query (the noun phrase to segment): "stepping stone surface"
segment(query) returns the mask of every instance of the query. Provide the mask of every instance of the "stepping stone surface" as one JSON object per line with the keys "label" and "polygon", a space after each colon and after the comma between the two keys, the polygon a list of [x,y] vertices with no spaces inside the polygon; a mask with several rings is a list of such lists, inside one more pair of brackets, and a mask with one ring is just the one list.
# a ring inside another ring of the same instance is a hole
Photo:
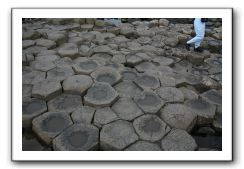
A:
{"label": "stepping stone surface", "polygon": [[154,142],[159,140],[166,134],[170,131],[170,127],[166,126],[168,125],[158,117],[155,115],[146,114],[146,115],[141,116],[134,120],[133,125],[136,131],[140,138],[140,139],[145,140],[152,142]]}
{"label": "stepping stone surface", "polygon": [[178,129],[172,129],[168,135],[164,138],[162,139],[161,144],[161,148],[166,151],[193,151],[197,149],[197,145],[193,137],[186,132],[186,131]]}
{"label": "stepping stone surface", "polygon": [[47,79],[53,80],[54,79],[58,81],[62,81],[71,76],[74,75],[74,70],[73,72],[72,68],[68,67],[62,67],[64,68],[58,67],[57,67],[53,69],[48,71],[47,74]]}
{"label": "stepping stone surface", "polygon": [[54,150],[59,151],[83,151],[96,150],[98,149],[99,139],[99,129],[94,126],[89,124],[85,124],[79,123],[80,124],[75,124],[68,128],[57,137],[53,140],[53,146]]}
{"label": "stepping stone surface", "polygon": [[153,89],[153,90],[158,88],[159,86],[160,88],[160,83],[158,79],[156,77],[145,74],[144,75],[137,77],[134,81],[138,86],[144,90]]}
{"label": "stepping stone surface", "polygon": [[100,108],[96,110],[94,117],[94,124],[101,126],[102,125],[107,124],[111,122],[119,119],[115,112],[109,107],[103,107],[105,108]]}
{"label": "stepping stone surface", "polygon": [[123,81],[114,86],[114,88],[118,93],[120,97],[127,97],[132,98],[138,95],[142,92],[142,90],[136,86],[134,82],[130,81],[125,81],[127,80]]}
{"label": "stepping stone surface", "polygon": [[103,127],[100,133],[100,148],[103,150],[109,151],[114,150],[116,151],[124,149],[124,148],[138,140],[138,137],[134,130],[134,129],[131,123],[127,121],[123,120],[119,120],[114,122],[113,122],[103,126]]}
{"label": "stepping stone surface", "polygon": [[84,104],[86,105],[93,106],[104,107],[109,106],[117,99],[118,95],[118,93],[107,83],[99,82],[95,82],[92,87],[88,89],[87,93],[84,97]]}
{"label": "stepping stone surface", "polygon": [[67,113],[55,112],[47,112],[42,115],[37,117],[32,121],[32,125],[33,125],[32,129],[35,133],[39,137],[47,144],[50,144],[53,139],[54,138],[66,128],[71,125],[73,124],[71,119],[69,115]]}
{"label": "stepping stone surface", "polygon": [[174,102],[183,102],[184,100],[184,96],[182,92],[178,89],[174,87],[161,87],[157,89],[156,92],[164,101],[169,103]]}
{"label": "stepping stone surface", "polygon": [[203,93],[200,95],[201,97],[202,98],[208,102],[215,105],[222,105],[222,96],[215,90],[210,90],[208,91],[207,91]]}
{"label": "stepping stone surface", "polygon": [[127,151],[162,151],[158,145],[156,144],[151,143],[146,141],[137,141],[137,142],[133,144],[124,150]]}
{"label": "stepping stone surface", "polygon": [[85,123],[90,124],[92,121],[94,115],[95,109],[95,108],[87,106],[83,106],[81,107],[76,109],[71,115],[71,117],[74,123]]}
{"label": "stepping stone surface", "polygon": [[99,64],[97,61],[88,59],[79,59],[76,61],[75,62],[73,66],[74,70],[77,74],[84,74],[88,75],[89,74],[98,68]]}
{"label": "stepping stone surface", "polygon": [[191,131],[195,124],[197,119],[197,115],[189,108],[186,106],[182,104],[169,104],[164,107],[164,108],[160,110],[160,115],[163,120],[171,127],[185,130],[189,132]]}
{"label": "stepping stone surface", "polygon": [[69,77],[63,81],[63,87],[64,93],[74,94],[81,95],[83,96],[87,90],[93,83],[92,79],[90,79],[92,78],[86,75],[74,75]]}
{"label": "stepping stone surface", "polygon": [[76,44],[70,43],[65,43],[61,45],[58,50],[58,54],[63,57],[71,57],[69,58],[73,59],[79,56],[79,50]]}

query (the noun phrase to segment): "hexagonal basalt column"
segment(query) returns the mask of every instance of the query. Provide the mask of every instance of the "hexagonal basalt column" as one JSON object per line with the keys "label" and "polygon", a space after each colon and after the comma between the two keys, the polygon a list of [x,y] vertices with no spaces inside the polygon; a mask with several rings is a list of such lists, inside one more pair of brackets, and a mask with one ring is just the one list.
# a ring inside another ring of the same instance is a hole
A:
{"label": "hexagonal basalt column", "polygon": [[103,67],[101,68],[100,68],[91,73],[91,75],[96,82],[103,82],[107,83],[111,85],[114,85],[120,81],[122,77],[121,76],[119,72],[112,68],[107,67]]}
{"label": "hexagonal basalt column", "polygon": [[82,95],[83,96],[87,90],[93,83],[92,79],[90,79],[92,78],[86,75],[75,75],[70,77],[69,77],[65,80],[63,82],[63,89],[65,93],[74,94]]}
{"label": "hexagonal basalt column", "polygon": [[84,101],[85,105],[95,106],[102,107],[109,106],[115,101],[118,96],[117,92],[107,83],[100,82],[96,82],[90,89],[88,89],[87,93],[84,97]]}
{"label": "hexagonal basalt column", "polygon": [[126,65],[133,67],[137,65],[143,61],[144,60],[140,57],[136,55],[127,55],[126,58]]}
{"label": "hexagonal basalt column", "polygon": [[131,145],[127,148],[126,147],[125,151],[162,151],[158,145],[150,142],[144,141],[137,141],[137,142]]}
{"label": "hexagonal basalt column", "polygon": [[113,121],[118,120],[118,117],[114,111],[109,107],[105,107],[103,108],[97,109],[95,113],[94,120],[94,124],[100,127],[105,124],[107,124]]}
{"label": "hexagonal basalt column", "polygon": [[73,59],[79,56],[79,50],[76,44],[70,43],[65,43],[61,45],[58,50],[58,54],[63,57],[71,57],[69,58]]}
{"label": "hexagonal basalt column", "polygon": [[184,96],[182,92],[180,92],[182,91],[174,87],[161,87],[157,89],[156,92],[165,102],[183,102],[184,100]]}
{"label": "hexagonal basalt column", "polygon": [[92,125],[79,123],[80,124],[75,124],[68,128],[66,130],[53,140],[53,148],[54,150],[63,151],[85,151],[96,150],[98,149],[99,139],[99,129]]}
{"label": "hexagonal basalt column", "polygon": [[34,60],[36,61],[32,61],[30,64],[30,65],[33,69],[45,72],[54,68],[55,68],[55,64],[51,61],[39,60]]}
{"label": "hexagonal basalt column", "polygon": [[71,119],[69,115],[67,113],[55,112],[47,112],[42,115],[37,117],[32,121],[32,125],[33,125],[32,129],[46,144],[50,144],[53,138],[54,138],[66,128],[71,125],[73,124]]}
{"label": "hexagonal basalt column", "polygon": [[215,115],[216,106],[213,105],[201,99],[193,99],[195,100],[190,100],[185,103],[191,110],[197,114],[197,124],[200,125],[207,125],[212,123],[214,119]]}
{"label": "hexagonal basalt column", "polygon": [[34,97],[46,100],[47,101],[61,94],[62,92],[62,88],[60,82],[58,81],[46,79],[38,83],[34,84],[33,88],[32,89],[32,97]]}
{"label": "hexagonal basalt column", "polygon": [[207,91],[201,94],[200,97],[206,101],[212,104],[220,106],[221,104],[222,106],[222,98],[221,94],[217,91],[213,89],[208,91]]}
{"label": "hexagonal basalt column", "polygon": [[81,106],[83,107],[77,108],[73,113],[72,111],[71,117],[74,123],[87,123],[87,124],[91,123],[95,112],[95,108],[88,106]]}
{"label": "hexagonal basalt column", "polygon": [[136,72],[132,70],[124,70],[122,71],[121,72],[121,73],[123,80],[131,80],[132,81],[138,76]]}
{"label": "hexagonal basalt column", "polygon": [[54,79],[58,81],[62,81],[69,77],[70,75],[71,77],[74,73],[74,72],[71,67],[57,67],[53,69],[48,71],[47,74],[47,79]]}
{"label": "hexagonal basalt column", "polygon": [[118,120],[118,121],[113,122],[103,126],[103,127],[100,133],[100,148],[103,150],[109,151],[114,150],[121,150],[138,140],[138,136],[137,136],[131,123],[127,121],[122,120]]}
{"label": "hexagonal basalt column", "polygon": [[176,128],[185,130],[189,132],[191,131],[194,126],[196,122],[197,118],[196,114],[190,109],[186,106],[182,104],[169,104],[164,107],[164,108],[160,110],[161,114],[160,115],[163,120],[169,125],[173,128]]}
{"label": "hexagonal basalt column", "polygon": [[155,89],[159,87],[160,87],[160,83],[158,79],[158,78],[155,77],[150,75],[144,74],[144,75],[137,77],[134,81],[138,86],[145,90],[152,89],[154,90]]}
{"label": "hexagonal basalt column", "polygon": [[114,89],[118,92],[120,97],[127,97],[131,98],[140,94],[142,90],[135,85],[134,82],[130,81],[125,81],[127,80],[123,81],[114,86]]}
{"label": "hexagonal basalt column", "polygon": [[136,104],[132,99],[126,98],[122,98],[120,99],[116,102],[113,104],[112,108],[116,113],[119,117],[120,118],[126,120],[132,120],[137,117],[143,114],[143,113],[140,108],[138,108]]}
{"label": "hexagonal basalt column", "polygon": [[31,127],[32,122],[33,118],[47,111],[47,106],[45,101],[38,99],[31,99],[30,101],[24,102],[23,101],[22,110],[22,127],[27,128],[27,127]]}
{"label": "hexagonal basalt column", "polygon": [[77,109],[80,106],[82,106],[82,101],[81,97],[77,95],[63,94],[53,99],[48,102],[48,110],[50,111],[54,111],[61,112],[70,113]]}
{"label": "hexagonal basalt column", "polygon": [[73,67],[74,71],[79,74],[84,74],[88,75],[92,72],[98,68],[99,64],[97,61],[89,59],[84,58],[82,59],[77,59],[74,64]]}
{"label": "hexagonal basalt column", "polygon": [[161,144],[161,148],[166,151],[193,151],[197,149],[197,145],[193,137],[186,132],[186,131],[178,129],[172,129],[168,135],[164,138],[162,139]]}
{"label": "hexagonal basalt column", "polygon": [[157,57],[153,59],[153,62],[160,64],[158,65],[167,66],[171,66],[174,62],[174,60],[173,59],[161,56],[159,57]]}
{"label": "hexagonal basalt column", "polygon": [[145,91],[140,94],[141,95],[135,96],[135,98],[134,99],[138,106],[146,113],[157,113],[164,104],[164,100],[163,102],[153,91]]}
{"label": "hexagonal basalt column", "polygon": [[162,137],[170,131],[170,127],[166,126],[168,125],[158,117],[155,115],[146,114],[146,115],[141,116],[134,120],[133,125],[136,131],[141,139],[153,142],[156,141],[160,140]]}

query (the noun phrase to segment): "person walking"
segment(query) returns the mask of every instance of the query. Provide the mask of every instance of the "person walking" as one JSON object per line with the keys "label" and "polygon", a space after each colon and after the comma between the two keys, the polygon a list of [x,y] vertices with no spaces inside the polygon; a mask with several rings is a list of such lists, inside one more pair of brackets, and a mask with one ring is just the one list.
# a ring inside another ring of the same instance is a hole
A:
{"label": "person walking", "polygon": [[190,44],[194,43],[195,47],[194,45],[194,51],[198,52],[202,52],[203,51],[201,47],[200,46],[202,41],[203,41],[205,33],[205,23],[209,20],[206,18],[195,18],[194,21],[194,28],[196,35],[196,36],[188,41],[187,40],[186,48],[189,52],[190,50]]}

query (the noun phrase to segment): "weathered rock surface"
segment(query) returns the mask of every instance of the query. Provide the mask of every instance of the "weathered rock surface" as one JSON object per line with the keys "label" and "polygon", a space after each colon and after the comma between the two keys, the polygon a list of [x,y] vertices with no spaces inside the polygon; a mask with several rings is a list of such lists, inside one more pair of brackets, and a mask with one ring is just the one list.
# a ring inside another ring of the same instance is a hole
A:
{"label": "weathered rock surface", "polygon": [[72,111],[71,117],[74,123],[78,123],[91,124],[95,111],[95,108],[87,106],[83,106],[78,108],[73,112]]}
{"label": "weathered rock surface", "polygon": [[136,86],[134,82],[125,80],[126,81],[123,81],[114,86],[114,88],[118,93],[120,97],[127,97],[132,98],[140,94],[142,90]]}
{"label": "weathered rock surface", "polygon": [[125,151],[162,151],[158,145],[156,144],[151,143],[146,141],[137,141],[137,142],[131,145],[127,148],[126,147]]}
{"label": "weathered rock surface", "polygon": [[156,92],[166,103],[169,102],[167,103],[178,102],[183,102],[184,100],[184,96],[182,92],[178,89],[174,87],[161,87],[157,89]]}

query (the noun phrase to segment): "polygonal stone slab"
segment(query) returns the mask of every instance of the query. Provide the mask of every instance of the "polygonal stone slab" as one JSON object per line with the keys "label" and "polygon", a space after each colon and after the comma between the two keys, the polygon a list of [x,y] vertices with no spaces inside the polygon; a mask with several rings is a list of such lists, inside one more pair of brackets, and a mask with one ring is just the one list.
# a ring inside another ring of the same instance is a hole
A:
{"label": "polygonal stone slab", "polygon": [[57,45],[60,45],[66,42],[67,40],[67,35],[62,32],[54,31],[47,33],[47,39],[55,41]]}
{"label": "polygonal stone slab", "polygon": [[134,81],[138,86],[145,90],[152,89],[154,90],[155,89],[159,87],[160,87],[160,83],[158,79],[159,78],[157,78],[154,76],[149,75],[145,74],[144,75],[138,76]]}
{"label": "polygonal stone slab", "polygon": [[54,48],[56,46],[56,42],[55,42],[51,40],[41,38],[41,39],[34,40],[36,41],[36,45],[39,46],[47,47],[49,49]]}
{"label": "polygonal stone slab", "polygon": [[149,70],[155,70],[156,69],[156,65],[155,65],[151,62],[143,62],[135,66],[135,68],[139,73],[143,73],[148,71]]}
{"label": "polygonal stone slab", "polygon": [[138,108],[136,104],[132,99],[126,98],[122,98],[120,99],[116,102],[113,104],[112,109],[115,111],[119,118],[126,120],[132,120],[137,117],[143,114],[143,112]]}
{"label": "polygonal stone slab", "polygon": [[99,126],[107,124],[113,121],[118,120],[118,117],[114,111],[109,107],[103,107],[105,108],[100,108],[96,110],[94,117],[94,124]]}
{"label": "polygonal stone slab", "polygon": [[22,48],[25,49],[27,48],[35,45],[35,41],[33,40],[23,40],[22,43]]}
{"label": "polygonal stone slab", "polygon": [[126,147],[125,151],[162,151],[158,145],[150,142],[144,141],[137,141],[137,142],[131,145],[127,148]]}
{"label": "polygonal stone slab", "polygon": [[53,140],[53,149],[59,151],[83,151],[96,150],[98,149],[99,139],[99,129],[92,125],[79,123],[80,124],[75,124],[68,128],[66,130]]}
{"label": "polygonal stone slab", "polygon": [[161,83],[161,87],[172,87],[176,86],[176,81],[174,77],[166,76],[167,75],[163,75],[159,77],[160,83]]}
{"label": "polygonal stone slab", "polygon": [[35,57],[36,62],[37,61],[46,62],[52,62],[55,63],[53,62],[60,59],[60,56],[56,55],[42,55]]}
{"label": "polygonal stone slab", "polygon": [[180,87],[179,89],[181,90],[184,95],[184,98],[187,100],[197,99],[198,98],[198,94],[196,92],[185,87]]}
{"label": "polygonal stone slab", "polygon": [[133,98],[133,97],[138,95],[140,94],[142,90],[135,85],[134,82],[125,80],[126,81],[123,81],[114,86],[114,88],[118,93],[120,97],[126,97]]}
{"label": "polygonal stone slab", "polygon": [[104,67],[100,68],[91,73],[91,77],[97,82],[103,82],[107,83],[111,85],[114,85],[120,81],[122,77],[121,76],[119,73],[119,72],[112,68],[107,67]]}
{"label": "polygonal stone slab", "polygon": [[219,132],[222,132],[222,115],[221,114],[217,114],[212,124],[215,130]]}
{"label": "polygonal stone slab", "polygon": [[83,58],[84,59],[80,59],[76,60],[73,66],[75,72],[79,74],[87,74],[87,75],[89,74],[98,68],[99,64],[97,61],[89,59]]}
{"label": "polygonal stone slab", "polygon": [[183,102],[184,100],[184,96],[182,92],[180,92],[182,91],[174,87],[161,87],[157,89],[156,92],[166,103],[169,102],[167,103],[176,102]]}
{"label": "polygonal stone slab", "polygon": [[138,136],[137,136],[131,123],[127,121],[123,120],[120,120],[113,122],[103,126],[103,127],[100,133],[100,148],[105,151],[118,150],[116,151],[121,150],[138,140]]}
{"label": "polygonal stone slab", "polygon": [[57,67],[53,69],[48,71],[47,74],[47,79],[54,79],[58,81],[62,81],[69,77],[70,76],[74,75],[74,72],[72,68],[70,67]]}
{"label": "polygonal stone slab", "polygon": [[140,56],[134,55],[127,55],[126,58],[126,65],[133,67],[137,65],[143,61],[143,60]]}
{"label": "polygonal stone slab", "polygon": [[107,83],[99,82],[95,82],[92,87],[88,89],[87,93],[84,97],[84,102],[86,105],[102,107],[109,106],[117,99],[118,95],[118,93]]}
{"label": "polygonal stone slab", "polygon": [[158,117],[155,115],[146,114],[146,115],[141,116],[134,120],[133,125],[140,138],[143,140],[151,141],[152,142],[160,140],[162,137],[170,131],[170,127],[166,126],[168,125]]}
{"label": "polygonal stone slab", "polygon": [[58,50],[58,54],[63,57],[71,57],[69,58],[73,59],[79,56],[79,50],[76,44],[70,43],[65,43],[61,45]]}
{"label": "polygonal stone slab", "polygon": [[125,80],[131,80],[132,81],[138,76],[136,72],[132,70],[123,70],[122,72],[121,70],[122,79]]}
{"label": "polygonal stone slab", "polygon": [[73,64],[74,64],[73,60],[67,57],[64,57],[58,60],[55,60],[54,63],[57,67],[64,68],[65,67],[72,68]]}
{"label": "polygonal stone slab", "polygon": [[45,72],[54,68],[55,68],[55,64],[51,61],[41,60],[34,60],[36,61],[32,61],[30,64],[30,65],[33,69]]}
{"label": "polygonal stone slab", "polygon": [[42,151],[44,148],[42,144],[35,138],[28,139],[24,137],[22,137],[22,151]]}
{"label": "polygonal stone slab", "polygon": [[32,97],[34,97],[46,100],[47,101],[61,94],[62,92],[62,88],[60,82],[58,81],[46,79],[41,82],[34,84],[33,88],[32,89]]}
{"label": "polygonal stone slab", "polygon": [[169,104],[164,107],[164,108],[160,110],[160,115],[163,120],[171,127],[185,130],[189,132],[191,131],[195,124],[197,119],[197,115],[190,109],[186,106],[182,104]]}
{"label": "polygonal stone slab", "polygon": [[153,59],[153,62],[158,63],[160,65],[165,66],[169,66],[173,65],[174,61],[173,59],[161,56],[159,57],[157,57]]}
{"label": "polygonal stone slab", "polygon": [[215,114],[216,106],[213,105],[201,99],[193,99],[195,100],[190,100],[185,103],[193,112],[197,114],[197,125],[207,125],[211,124],[214,118]]}
{"label": "polygonal stone slab", "polygon": [[83,96],[87,90],[92,84],[93,82],[91,78],[92,77],[90,77],[86,75],[75,75],[70,77],[69,77],[63,81],[63,89],[65,93],[74,94],[82,95]]}
{"label": "polygonal stone slab", "polygon": [[186,132],[186,131],[178,129],[172,129],[168,135],[164,138],[162,139],[161,144],[161,148],[166,151],[193,151],[197,149],[197,145],[193,137]]}
{"label": "polygonal stone slab", "polygon": [[222,106],[222,98],[221,94],[217,91],[213,89],[214,90],[210,90],[205,92],[200,95],[201,98],[212,104],[220,106],[221,104]]}
{"label": "polygonal stone slab", "polygon": [[34,84],[40,82],[45,79],[46,74],[45,72],[37,71],[34,70],[34,71],[31,70],[25,73],[24,72],[26,71],[22,70],[22,83],[25,84]]}
{"label": "polygonal stone slab", "polygon": [[73,113],[72,111],[71,117],[74,123],[82,123],[86,124],[85,123],[89,124],[91,123],[95,112],[95,108],[88,106],[83,106],[79,108],[77,108]]}
{"label": "polygonal stone slab", "polygon": [[34,118],[39,115],[47,111],[47,106],[45,101],[38,99],[33,98],[33,99],[30,100],[26,102],[23,102],[22,109],[22,127],[25,128],[31,127],[32,122],[33,118]]}
{"label": "polygonal stone slab", "polygon": [[55,112],[49,112],[42,114],[42,115],[35,118],[32,122],[32,129],[46,144],[50,144],[53,139],[54,138],[66,128],[71,125],[73,124],[71,119],[69,115],[67,113]]}
{"label": "polygonal stone slab", "polygon": [[70,113],[77,109],[80,106],[82,106],[82,100],[80,96],[76,95],[67,94],[63,94],[53,99],[48,102],[48,110],[50,111],[54,111],[61,112]]}
{"label": "polygonal stone slab", "polygon": [[135,98],[134,99],[138,106],[146,113],[157,113],[164,104],[164,102],[152,91],[145,91],[140,94],[141,95],[135,96]]}

